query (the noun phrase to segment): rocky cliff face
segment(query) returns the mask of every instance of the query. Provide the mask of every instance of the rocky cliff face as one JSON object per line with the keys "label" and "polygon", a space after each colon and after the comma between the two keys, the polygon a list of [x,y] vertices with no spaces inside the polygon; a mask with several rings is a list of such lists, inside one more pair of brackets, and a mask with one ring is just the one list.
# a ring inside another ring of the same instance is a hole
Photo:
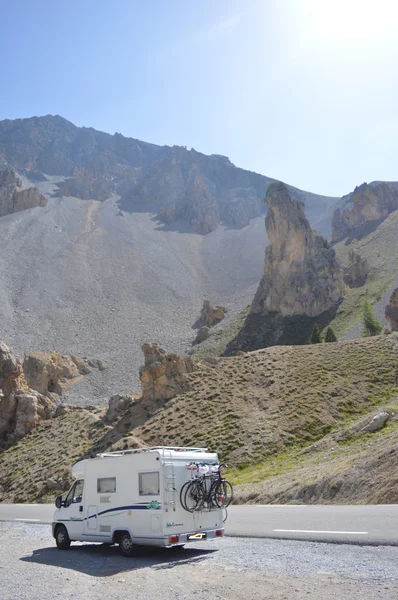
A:
{"label": "rocky cliff face", "polygon": [[25,355],[23,363],[23,370],[28,386],[42,394],[54,393],[62,396],[69,386],[81,379],[84,375],[88,374],[90,370],[84,361],[76,357],[67,356],[54,352],[50,353],[32,353]]}
{"label": "rocky cliff face", "polygon": [[13,213],[38,206],[44,207],[47,203],[47,199],[40,193],[36,187],[30,187],[22,190],[22,182],[15,171],[4,162],[0,162],[0,217]]}
{"label": "rocky cliff face", "polygon": [[303,204],[291,198],[287,186],[281,183],[274,183],[269,186],[266,197],[267,208],[266,227],[270,245],[266,248],[264,275],[253,301],[251,309],[252,314],[265,313],[276,313],[282,316],[305,315],[311,317],[315,317],[337,305],[344,293],[343,273],[333,250],[327,241],[312,230],[305,216]]}
{"label": "rocky cliff face", "polygon": [[391,331],[398,331],[398,288],[396,288],[390,297],[390,301],[385,310],[385,314],[386,318],[389,322]]}
{"label": "rocky cliff face", "polygon": [[[145,206],[147,210],[157,213],[160,220],[168,224],[183,220],[196,232],[206,234],[217,228],[220,223],[235,227],[245,227],[251,219],[264,213],[263,198],[267,187],[272,179],[234,166],[227,157],[219,155],[208,156],[182,146],[162,147],[125,137],[119,134],[111,135],[88,128],[79,128],[61,117],[48,115],[44,117],[0,121],[0,153],[23,174],[30,178],[42,179],[45,175],[64,175],[67,179],[59,187],[60,195],[71,195],[84,199],[104,200],[113,194],[119,194],[122,210],[133,212]],[[336,199],[316,195],[290,188],[292,195],[305,201],[311,214],[315,217],[326,212]]]}
{"label": "rocky cliff face", "polygon": [[343,198],[344,204],[342,208],[338,208],[334,213],[332,221],[332,240],[339,240],[358,232],[365,227],[373,223],[377,225],[380,221],[385,219],[390,213],[398,209],[398,183],[374,182],[368,184],[365,183],[355,188],[354,192]]}
{"label": "rocky cliff face", "polygon": [[0,441],[8,444],[14,442],[31,431],[41,420],[50,418],[56,415],[56,402],[70,384],[75,383],[89,372],[87,365],[80,359],[53,353],[46,354],[40,353],[33,353],[25,356],[23,364],[16,358],[11,350],[7,345],[0,341]]}
{"label": "rocky cliff face", "polygon": [[145,344],[141,347],[145,358],[145,364],[140,370],[140,377],[142,389],[142,396],[143,400],[161,401],[169,399],[188,390],[189,386],[188,374],[195,370],[195,366],[192,360],[189,358],[184,359],[175,354],[169,354],[155,344]]}
{"label": "rocky cliff face", "polygon": [[21,363],[17,361],[11,350],[4,343],[0,342],[0,441],[10,443],[22,437],[36,426],[41,420],[55,416],[55,403],[53,399],[29,388],[24,376]]}

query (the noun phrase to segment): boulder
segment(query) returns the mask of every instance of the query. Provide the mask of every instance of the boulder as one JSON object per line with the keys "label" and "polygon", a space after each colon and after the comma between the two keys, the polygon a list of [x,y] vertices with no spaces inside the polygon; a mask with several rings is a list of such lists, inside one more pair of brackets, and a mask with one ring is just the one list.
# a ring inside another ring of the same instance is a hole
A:
{"label": "boulder", "polygon": [[136,400],[131,396],[122,395],[116,394],[111,397],[109,401],[109,406],[107,411],[105,415],[105,421],[112,422],[119,418],[125,411],[136,403]]}
{"label": "boulder", "polygon": [[385,424],[390,418],[389,413],[382,411],[373,416],[372,420],[361,430],[361,433],[373,433],[383,428]]}
{"label": "boulder", "polygon": [[196,343],[200,343],[204,341],[208,338],[210,334],[210,330],[208,326],[202,326],[198,331],[195,340]]}
{"label": "boulder", "polygon": [[190,358],[182,358],[175,354],[169,354],[155,344],[143,344],[142,349],[145,360],[145,364],[140,370],[140,378],[142,389],[142,400],[161,401],[169,399],[179,394],[189,390],[190,386],[188,376],[188,374],[195,370],[195,366],[193,362]]}
{"label": "boulder", "polygon": [[264,274],[251,307],[251,314],[276,313],[282,316],[303,315],[315,317],[338,305],[344,293],[343,271],[336,258],[335,251],[325,239],[312,230],[305,216],[303,203],[291,198],[287,186],[280,182],[274,182],[267,188],[266,201],[268,209],[265,221],[270,245],[266,248],[265,257]]}
{"label": "boulder", "polygon": [[393,292],[390,298],[389,304],[385,307],[385,318],[389,321],[391,332],[395,332],[398,331],[398,287]]}
{"label": "boulder", "polygon": [[212,306],[209,300],[205,300],[202,307],[201,312],[201,319],[205,326],[209,328],[216,324],[226,317],[225,316],[227,310],[225,307],[219,306]]}

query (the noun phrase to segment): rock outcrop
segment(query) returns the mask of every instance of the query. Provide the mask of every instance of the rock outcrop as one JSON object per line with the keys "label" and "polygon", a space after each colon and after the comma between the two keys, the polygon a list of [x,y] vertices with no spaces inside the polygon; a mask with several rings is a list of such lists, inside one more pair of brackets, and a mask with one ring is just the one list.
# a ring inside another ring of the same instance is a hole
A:
{"label": "rock outcrop", "polygon": [[0,163],[0,217],[17,212],[38,206],[43,207],[47,204],[47,198],[42,195],[35,186],[22,189],[22,181],[13,169],[4,163]]}
{"label": "rock outcrop", "polygon": [[369,184],[365,183],[355,188],[354,192],[343,198],[344,204],[342,208],[338,208],[334,213],[332,221],[332,240],[337,241],[355,233],[359,233],[367,226],[373,224],[377,225],[381,221],[385,219],[390,213],[398,209],[398,184],[394,183],[377,182],[373,182]]}
{"label": "rock outcrop", "polygon": [[325,239],[312,230],[305,216],[303,203],[291,199],[287,186],[278,182],[270,185],[266,195],[266,202],[268,209],[266,220],[266,227],[270,245],[266,248],[264,274],[251,307],[251,313],[276,313],[282,316],[305,315],[311,317],[315,317],[337,305],[344,294],[343,272],[336,258],[334,250]]}
{"label": "rock outcrop", "polygon": [[137,401],[131,396],[127,395],[114,394],[110,399],[108,405],[108,409],[105,415],[105,420],[110,423],[114,422],[116,420],[128,409],[134,405]]}
{"label": "rock outcrop", "polygon": [[390,298],[389,304],[385,307],[385,317],[389,322],[391,331],[393,332],[398,331],[398,288],[396,288],[392,294]]}
{"label": "rock outcrop", "polygon": [[84,361],[74,356],[67,356],[53,352],[49,353],[31,353],[24,356],[23,369],[26,380],[29,387],[43,394],[55,393],[61,396],[70,385],[80,380],[82,376],[88,374],[90,370]]}
{"label": "rock outcrop", "polygon": [[0,442],[7,443],[14,442],[29,432],[42,420],[54,416],[56,407],[53,399],[29,388],[24,376],[21,363],[16,359],[12,352],[4,343],[0,342]]}
{"label": "rock outcrop", "polygon": [[366,282],[369,271],[369,264],[366,258],[362,258],[359,254],[352,250],[349,254],[350,263],[344,268],[344,283],[351,288],[359,287],[363,286]]}
{"label": "rock outcrop", "polygon": [[203,323],[206,327],[211,327],[219,322],[224,319],[226,314],[227,310],[226,308],[218,305],[216,306],[212,306],[209,300],[205,300],[202,307],[201,312],[201,319]]}
{"label": "rock outcrop", "polygon": [[175,354],[169,354],[156,344],[145,344],[141,347],[145,358],[145,364],[140,369],[140,377],[142,389],[142,396],[143,400],[161,401],[169,399],[181,393],[186,392],[189,388],[189,383],[188,374],[195,370],[195,366],[193,362],[190,358],[182,358]]}
{"label": "rock outcrop", "polygon": [[200,343],[204,341],[208,338],[210,334],[210,330],[208,326],[202,326],[198,331],[195,340],[196,343]]}
{"label": "rock outcrop", "polygon": [[59,184],[59,194],[63,196],[71,196],[80,198],[85,200],[92,199],[103,201],[109,198],[115,190],[115,185],[113,178],[105,176],[100,173],[91,171],[85,168],[81,167],[79,168],[75,168],[72,178],[66,180],[61,184]]}

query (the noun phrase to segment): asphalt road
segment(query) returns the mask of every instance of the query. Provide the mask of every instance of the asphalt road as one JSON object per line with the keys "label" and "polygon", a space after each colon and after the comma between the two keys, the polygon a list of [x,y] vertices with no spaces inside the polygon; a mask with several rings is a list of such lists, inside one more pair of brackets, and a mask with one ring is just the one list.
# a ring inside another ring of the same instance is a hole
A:
{"label": "asphalt road", "polygon": [[[398,505],[325,506],[303,505],[236,505],[228,508],[228,519],[226,525],[226,534],[230,536],[270,538],[344,543],[384,545],[398,545]],[[0,521],[16,521],[31,523],[51,523],[55,507],[51,505],[29,504],[12,505],[0,504]]]}

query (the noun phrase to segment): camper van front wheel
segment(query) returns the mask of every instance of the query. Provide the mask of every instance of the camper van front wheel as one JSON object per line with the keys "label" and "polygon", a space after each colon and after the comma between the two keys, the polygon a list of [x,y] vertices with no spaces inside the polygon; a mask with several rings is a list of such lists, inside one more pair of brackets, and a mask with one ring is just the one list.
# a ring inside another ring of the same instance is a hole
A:
{"label": "camper van front wheel", "polygon": [[128,533],[124,533],[121,537],[119,543],[120,551],[123,556],[131,556],[133,553],[133,542],[130,535]]}
{"label": "camper van front wheel", "polygon": [[58,549],[65,550],[70,548],[71,542],[66,528],[62,525],[57,528],[56,535],[56,544],[58,548]]}

